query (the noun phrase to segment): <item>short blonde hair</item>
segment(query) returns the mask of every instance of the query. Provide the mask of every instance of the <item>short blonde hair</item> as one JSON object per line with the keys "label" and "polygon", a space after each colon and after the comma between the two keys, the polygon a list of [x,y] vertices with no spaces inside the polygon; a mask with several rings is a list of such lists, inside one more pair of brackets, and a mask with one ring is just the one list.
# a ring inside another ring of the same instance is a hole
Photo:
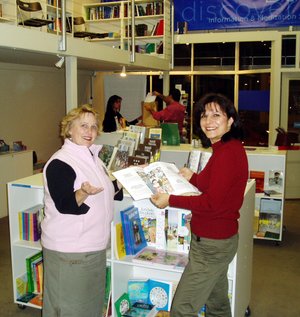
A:
{"label": "short blonde hair", "polygon": [[97,133],[99,136],[100,131],[99,120],[99,116],[98,112],[93,109],[89,104],[85,104],[77,108],[75,108],[69,111],[67,115],[62,119],[61,124],[61,132],[60,134],[63,139],[70,138],[70,131],[72,124],[75,120],[79,118],[83,115],[87,113],[90,113],[94,115],[97,123],[98,129]]}

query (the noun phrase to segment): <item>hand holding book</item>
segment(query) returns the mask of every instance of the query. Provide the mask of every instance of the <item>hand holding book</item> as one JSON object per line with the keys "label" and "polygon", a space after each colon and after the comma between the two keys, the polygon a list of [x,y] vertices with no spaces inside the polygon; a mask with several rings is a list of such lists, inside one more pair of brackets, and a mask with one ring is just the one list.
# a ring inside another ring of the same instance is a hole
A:
{"label": "hand holding book", "polygon": [[150,199],[153,204],[157,207],[161,209],[162,209],[166,208],[169,204],[169,199],[170,195],[165,193],[158,193],[154,195],[152,195]]}

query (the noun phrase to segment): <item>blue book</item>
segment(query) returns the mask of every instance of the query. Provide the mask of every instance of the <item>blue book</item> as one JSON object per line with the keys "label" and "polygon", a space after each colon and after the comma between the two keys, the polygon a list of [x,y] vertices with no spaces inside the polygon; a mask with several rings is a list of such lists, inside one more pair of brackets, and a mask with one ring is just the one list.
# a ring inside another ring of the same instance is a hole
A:
{"label": "blue book", "polygon": [[120,212],[121,220],[123,232],[124,240],[125,245],[126,255],[131,255],[132,253],[132,248],[131,248],[129,232],[127,228],[128,224],[127,223],[127,217],[125,216],[125,212],[126,213],[133,208],[135,207],[133,206],[131,206],[126,209],[121,211]]}
{"label": "blue book", "polygon": [[149,279],[148,283],[149,287],[149,303],[156,306],[156,309],[159,310],[170,311],[172,299],[172,290],[173,286],[172,282],[163,281],[159,280]]}
{"label": "blue book", "polygon": [[128,280],[127,288],[127,292],[129,296],[130,301],[132,304],[136,302],[144,303],[148,303],[148,298],[149,290],[148,283],[148,279],[132,279]]}
{"label": "blue book", "polygon": [[[136,254],[140,251],[147,246],[147,244],[139,215],[138,208],[134,207],[131,208],[126,210],[124,213],[125,235],[125,240],[127,235],[128,237],[129,235],[129,244],[131,247],[131,254],[135,255]],[[125,245],[126,247],[126,242]]]}

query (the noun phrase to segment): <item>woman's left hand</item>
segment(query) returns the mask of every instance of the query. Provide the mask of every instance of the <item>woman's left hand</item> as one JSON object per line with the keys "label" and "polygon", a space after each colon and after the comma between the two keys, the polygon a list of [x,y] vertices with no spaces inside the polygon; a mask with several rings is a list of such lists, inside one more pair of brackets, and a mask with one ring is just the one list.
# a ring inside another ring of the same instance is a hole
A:
{"label": "woman's left hand", "polygon": [[161,209],[162,209],[168,206],[169,204],[169,199],[170,195],[165,193],[161,193],[153,195],[152,195],[150,199],[153,204],[157,207]]}

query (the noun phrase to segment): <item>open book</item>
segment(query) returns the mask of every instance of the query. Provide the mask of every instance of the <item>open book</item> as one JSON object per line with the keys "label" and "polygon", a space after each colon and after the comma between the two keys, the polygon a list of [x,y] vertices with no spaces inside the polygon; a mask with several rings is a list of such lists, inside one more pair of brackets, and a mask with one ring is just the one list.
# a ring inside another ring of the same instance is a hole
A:
{"label": "open book", "polygon": [[113,172],[113,176],[120,182],[132,197],[135,200],[149,198],[156,193],[165,193],[177,195],[188,194],[199,194],[198,189],[188,182],[184,177],[179,174],[179,171],[175,164],[163,162],[154,162],[144,167],[140,166],[134,166]]}

